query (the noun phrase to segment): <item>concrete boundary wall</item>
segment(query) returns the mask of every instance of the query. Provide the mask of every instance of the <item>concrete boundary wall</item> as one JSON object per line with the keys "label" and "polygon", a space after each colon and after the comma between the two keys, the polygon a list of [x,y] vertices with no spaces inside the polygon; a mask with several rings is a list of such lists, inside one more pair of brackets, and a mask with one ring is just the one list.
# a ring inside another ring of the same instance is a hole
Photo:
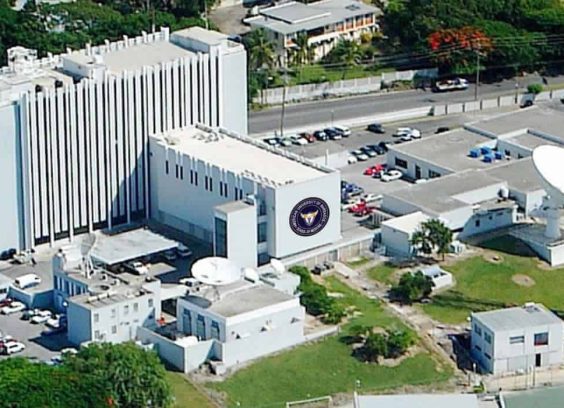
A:
{"label": "concrete boundary wall", "polygon": [[[287,87],[286,88],[285,102],[296,102],[331,97],[353,95],[380,91],[383,84],[389,84],[395,81],[412,81],[415,77],[434,78],[438,77],[438,70],[435,68],[426,69],[388,72],[376,76],[370,77],[319,83],[305,84]],[[284,99],[284,88],[280,87],[267,89],[257,95],[252,102],[268,105],[277,104],[281,104]]]}

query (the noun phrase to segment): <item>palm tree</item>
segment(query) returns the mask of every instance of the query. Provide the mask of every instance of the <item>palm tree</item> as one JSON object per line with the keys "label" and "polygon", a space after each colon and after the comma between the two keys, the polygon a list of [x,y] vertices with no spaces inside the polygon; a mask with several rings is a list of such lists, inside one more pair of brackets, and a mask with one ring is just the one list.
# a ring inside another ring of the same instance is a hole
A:
{"label": "palm tree", "polygon": [[362,51],[358,43],[354,41],[348,40],[343,40],[339,46],[341,47],[342,51],[340,55],[340,61],[343,65],[343,81],[346,75],[346,70],[355,67],[359,65],[362,57]]}
{"label": "palm tree", "polygon": [[297,36],[294,42],[297,48],[296,48],[294,56],[296,64],[300,66],[306,64],[310,63],[313,58],[313,49],[308,42],[309,38],[306,32],[300,32]]}
{"label": "palm tree", "polygon": [[244,42],[247,48],[249,63],[249,69],[252,70],[264,69],[265,68],[269,69],[274,66],[275,58],[275,54],[274,45],[267,36],[266,31],[260,27],[259,29],[251,31],[245,38]]}
{"label": "palm tree", "polygon": [[432,253],[433,246],[425,228],[423,228],[415,231],[412,235],[410,240],[410,244],[419,252],[428,255]]}

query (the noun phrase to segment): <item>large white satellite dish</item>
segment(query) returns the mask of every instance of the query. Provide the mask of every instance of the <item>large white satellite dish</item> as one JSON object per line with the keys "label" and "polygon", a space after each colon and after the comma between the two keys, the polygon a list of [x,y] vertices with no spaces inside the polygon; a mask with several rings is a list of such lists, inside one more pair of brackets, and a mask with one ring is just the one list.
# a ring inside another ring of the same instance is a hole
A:
{"label": "large white satellite dish", "polygon": [[543,201],[543,206],[547,215],[547,226],[545,234],[547,237],[557,239],[561,237],[559,217],[559,210],[564,204],[564,149],[554,146],[544,145],[536,148],[533,152],[533,162],[536,170],[541,178],[542,184],[547,193],[548,197]]}
{"label": "large white satellite dish", "polygon": [[233,283],[241,279],[242,271],[240,266],[226,258],[218,257],[209,257],[201,259],[194,263],[191,269],[192,276],[201,283],[213,286],[221,286]]}

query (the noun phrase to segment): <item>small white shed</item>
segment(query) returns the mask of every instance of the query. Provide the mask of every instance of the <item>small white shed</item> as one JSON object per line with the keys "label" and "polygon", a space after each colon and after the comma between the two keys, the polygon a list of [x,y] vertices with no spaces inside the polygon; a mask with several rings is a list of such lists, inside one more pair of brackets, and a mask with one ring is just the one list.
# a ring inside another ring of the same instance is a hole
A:
{"label": "small white shed", "polygon": [[413,254],[413,250],[410,241],[413,233],[420,228],[421,223],[427,221],[430,217],[420,211],[412,213],[384,221],[381,225],[381,230],[382,244],[386,249],[386,255],[390,256],[409,257]]}

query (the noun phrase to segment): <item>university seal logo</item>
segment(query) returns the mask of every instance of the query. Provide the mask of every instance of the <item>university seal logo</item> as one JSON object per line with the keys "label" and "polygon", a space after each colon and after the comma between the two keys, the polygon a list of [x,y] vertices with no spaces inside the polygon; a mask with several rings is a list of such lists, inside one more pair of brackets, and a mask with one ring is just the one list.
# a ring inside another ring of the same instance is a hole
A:
{"label": "university seal logo", "polygon": [[299,202],[291,211],[289,220],[291,229],[298,235],[303,236],[310,236],[315,234],[322,230],[327,224],[329,217],[329,208],[326,202],[320,198],[310,197]]}

